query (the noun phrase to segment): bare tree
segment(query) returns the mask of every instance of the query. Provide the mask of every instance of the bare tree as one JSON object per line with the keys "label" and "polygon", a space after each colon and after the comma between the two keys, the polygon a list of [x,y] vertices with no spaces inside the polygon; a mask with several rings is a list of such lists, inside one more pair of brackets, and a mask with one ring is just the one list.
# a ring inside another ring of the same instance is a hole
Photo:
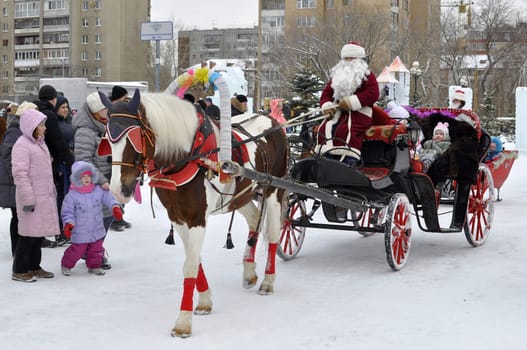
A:
{"label": "bare tree", "polygon": [[[289,83],[297,72],[307,68],[317,76],[326,81],[330,78],[330,69],[338,62],[342,46],[352,40],[358,42],[365,47],[371,67],[374,72],[381,71],[385,64],[386,59],[390,53],[383,50],[391,38],[387,24],[390,20],[385,13],[374,9],[359,8],[351,13],[344,14],[335,12],[329,13],[323,18],[317,18],[317,22],[299,28],[293,33],[288,33],[288,42],[279,42],[270,49],[269,60],[268,64],[263,66],[276,72],[272,75],[274,85],[279,87],[275,92],[287,95],[290,88]],[[267,78],[263,72],[260,78],[264,83]]]}

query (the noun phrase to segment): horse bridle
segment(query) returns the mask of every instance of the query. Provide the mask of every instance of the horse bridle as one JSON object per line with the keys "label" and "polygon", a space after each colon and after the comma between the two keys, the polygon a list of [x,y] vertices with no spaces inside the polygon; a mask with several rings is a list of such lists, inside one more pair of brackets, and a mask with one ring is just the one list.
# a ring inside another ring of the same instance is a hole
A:
{"label": "horse bridle", "polygon": [[131,167],[136,169],[139,171],[138,180],[142,183],[144,175],[147,170],[150,160],[147,155],[147,144],[154,148],[154,141],[153,130],[144,121],[140,113],[137,115],[126,113],[116,113],[111,115],[111,117],[122,117],[136,120],[137,124],[127,130],[120,135],[119,139],[126,136],[131,132],[135,130],[139,130],[140,134],[140,152],[137,151],[139,145],[134,145],[132,141],[130,141],[136,153],[134,163],[119,161],[114,161],[112,157],[112,165]]}

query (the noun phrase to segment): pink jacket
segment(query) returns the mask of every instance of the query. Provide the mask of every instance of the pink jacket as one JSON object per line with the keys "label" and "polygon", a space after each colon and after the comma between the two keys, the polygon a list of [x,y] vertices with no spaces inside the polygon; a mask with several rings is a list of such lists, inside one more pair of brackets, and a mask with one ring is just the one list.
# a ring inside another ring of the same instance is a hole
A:
{"label": "pink jacket", "polygon": [[[16,203],[19,222],[18,228],[20,236],[41,237],[60,234],[56,196],[56,190],[54,185],[50,153],[43,139],[37,141],[32,135],[33,131],[37,128],[40,123],[46,119],[45,115],[35,110],[29,110],[22,113],[20,120],[20,128],[23,134],[16,142],[12,150],[12,170],[16,191]],[[24,206],[34,206],[34,211],[23,211]]]}

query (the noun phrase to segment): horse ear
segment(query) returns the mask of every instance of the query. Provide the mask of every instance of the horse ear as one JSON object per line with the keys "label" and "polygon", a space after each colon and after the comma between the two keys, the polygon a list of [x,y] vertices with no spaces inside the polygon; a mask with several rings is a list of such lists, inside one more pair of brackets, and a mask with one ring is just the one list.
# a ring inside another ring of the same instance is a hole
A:
{"label": "horse ear", "polygon": [[100,91],[98,91],[99,96],[101,101],[105,107],[109,109],[112,105],[112,103],[106,95]]}
{"label": "horse ear", "polygon": [[130,112],[135,113],[138,111],[140,103],[140,93],[139,89],[135,89],[134,95],[128,104],[128,108]]}

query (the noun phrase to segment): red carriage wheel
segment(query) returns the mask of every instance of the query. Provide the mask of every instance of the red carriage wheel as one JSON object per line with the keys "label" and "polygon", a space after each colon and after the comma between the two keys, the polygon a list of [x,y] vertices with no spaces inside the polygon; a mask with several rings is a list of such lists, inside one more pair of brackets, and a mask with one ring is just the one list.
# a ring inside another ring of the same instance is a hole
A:
{"label": "red carriage wheel", "polygon": [[486,165],[480,165],[477,175],[476,183],[471,186],[468,205],[466,222],[464,228],[465,235],[468,242],[475,247],[481,246],[487,239],[489,235],[493,220],[495,199],[495,191],[492,174]]}
{"label": "red carriage wheel", "polygon": [[299,199],[297,195],[294,194],[289,196],[287,207],[285,213],[278,246],[277,251],[278,256],[284,260],[289,260],[294,258],[299,252],[304,241],[306,229],[305,227],[292,226],[292,222],[306,216],[306,203],[304,199]]}
{"label": "red carriage wheel", "polygon": [[386,213],[385,232],[385,246],[387,261],[390,266],[393,270],[399,270],[403,268],[405,264],[409,254],[411,243],[412,228],[410,206],[409,201],[406,195],[402,193],[396,193],[391,198]]}

